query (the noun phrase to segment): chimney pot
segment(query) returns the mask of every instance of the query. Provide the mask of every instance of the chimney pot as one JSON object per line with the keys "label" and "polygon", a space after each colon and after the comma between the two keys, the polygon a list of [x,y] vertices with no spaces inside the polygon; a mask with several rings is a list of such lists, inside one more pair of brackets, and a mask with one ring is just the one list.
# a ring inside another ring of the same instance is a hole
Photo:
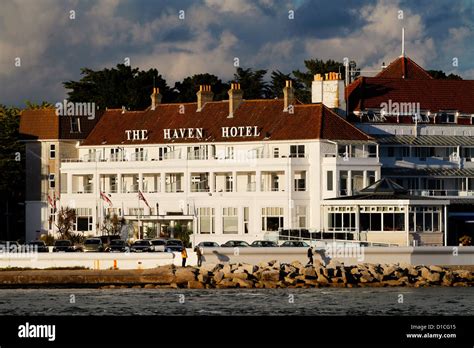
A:
{"label": "chimney pot", "polygon": [[197,97],[197,107],[196,112],[200,112],[202,110],[206,103],[211,102],[212,102],[214,94],[211,90],[211,86],[209,85],[200,85],[199,87],[199,91],[196,93]]}
{"label": "chimney pot", "polygon": [[236,110],[242,102],[243,100],[243,92],[240,88],[240,83],[231,83],[231,88],[228,92],[229,98],[229,113],[228,118],[232,118],[233,117]]}
{"label": "chimney pot", "polygon": [[150,97],[151,99],[151,110],[155,110],[156,106],[161,103],[162,97],[161,93],[160,95],[159,92],[159,88],[155,87],[153,90],[153,92]]}
{"label": "chimney pot", "polygon": [[284,101],[284,110],[282,111],[286,112],[288,111],[288,107],[294,104],[295,99],[294,96],[294,89],[292,86],[292,81],[290,80],[286,80],[286,83],[284,89],[283,87]]}

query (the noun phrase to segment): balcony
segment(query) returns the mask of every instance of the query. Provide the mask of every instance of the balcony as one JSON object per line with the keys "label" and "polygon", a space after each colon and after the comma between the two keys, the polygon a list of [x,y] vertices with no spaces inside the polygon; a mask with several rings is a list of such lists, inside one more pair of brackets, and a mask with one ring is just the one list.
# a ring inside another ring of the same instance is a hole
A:
{"label": "balcony", "polygon": [[430,197],[473,197],[474,195],[474,190],[467,190],[446,189],[448,190],[440,189],[413,189],[408,191],[410,195]]}

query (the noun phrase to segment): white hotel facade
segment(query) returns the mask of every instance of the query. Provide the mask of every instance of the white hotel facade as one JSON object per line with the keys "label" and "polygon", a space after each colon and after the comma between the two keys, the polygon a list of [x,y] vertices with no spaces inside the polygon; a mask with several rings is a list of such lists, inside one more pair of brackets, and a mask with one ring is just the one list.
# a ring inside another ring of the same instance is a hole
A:
{"label": "white hotel facade", "polygon": [[[281,230],[293,237],[335,238],[401,245],[446,245],[448,241],[448,209],[451,202],[448,195],[421,194],[413,187],[402,188],[392,181],[383,179],[385,170],[390,174],[396,169],[426,170],[435,166],[425,162],[422,167],[396,164],[387,147],[392,145],[396,138],[380,138],[389,135],[399,135],[400,129],[413,129],[413,125],[382,124],[361,118],[352,123],[345,119],[346,106],[344,81],[336,74],[329,74],[324,78],[317,75],[313,84],[313,104],[303,105],[295,100],[291,83],[287,83],[282,100],[243,100],[239,84],[233,84],[227,101],[214,101],[210,86],[201,86],[196,103],[162,104],[158,89],[153,91],[151,106],[143,111],[107,110],[81,139],[48,139],[43,136],[27,141],[27,147],[42,147],[41,163],[50,173],[39,180],[42,194],[38,198],[27,201],[27,239],[36,239],[40,233],[54,233],[54,224],[47,218],[53,211],[46,197],[57,195],[59,206],[75,208],[76,212],[75,230],[86,235],[101,235],[101,225],[106,214],[116,214],[126,220],[136,239],[151,231],[166,234],[179,224],[193,231],[192,242],[240,240],[278,239]],[[54,165],[47,163],[53,141],[67,150],[55,152]],[[364,115],[365,109],[347,106],[352,115]],[[405,178],[398,175],[386,175],[403,186]],[[26,116],[22,121],[23,133],[29,133]],[[469,177],[464,177],[466,192],[470,186]],[[70,124],[84,122],[84,118],[78,118]],[[54,171],[54,181],[52,186],[50,172]],[[147,202],[138,199],[140,191]],[[39,184],[29,182],[30,188]]]}

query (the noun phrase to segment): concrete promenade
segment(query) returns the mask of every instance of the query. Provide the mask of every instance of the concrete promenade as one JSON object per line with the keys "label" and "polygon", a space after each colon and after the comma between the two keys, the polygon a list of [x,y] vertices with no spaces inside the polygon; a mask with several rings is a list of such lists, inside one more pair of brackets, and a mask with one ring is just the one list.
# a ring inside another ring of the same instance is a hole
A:
{"label": "concrete promenade", "polygon": [[[171,264],[181,266],[181,257],[179,253],[78,253],[52,253],[10,254],[0,253],[0,268],[34,268],[41,269],[67,267],[82,267],[99,270],[112,269],[148,269]],[[339,248],[335,247],[323,250],[315,249],[314,261],[319,260],[324,264],[333,259],[342,262],[346,265],[355,265],[364,263],[379,264],[387,264],[404,263],[414,265],[474,265],[474,247],[393,247]],[[298,261],[304,264],[308,261],[305,248],[210,248],[203,251],[203,264],[232,263],[241,263],[254,264],[276,260],[282,263],[290,263],[294,261]],[[196,265],[197,261],[195,252],[188,248],[188,256],[187,265]]]}

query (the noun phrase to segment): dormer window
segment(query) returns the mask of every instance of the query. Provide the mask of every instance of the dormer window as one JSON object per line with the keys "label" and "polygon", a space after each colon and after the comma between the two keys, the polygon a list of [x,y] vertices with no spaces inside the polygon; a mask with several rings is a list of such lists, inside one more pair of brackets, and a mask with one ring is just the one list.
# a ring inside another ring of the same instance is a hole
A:
{"label": "dormer window", "polygon": [[71,133],[80,133],[81,131],[80,122],[80,118],[78,117],[72,117],[71,120]]}
{"label": "dormer window", "polygon": [[456,113],[454,112],[443,111],[442,113],[441,111],[438,117],[439,117],[441,121],[441,123],[455,123],[456,121]]}

